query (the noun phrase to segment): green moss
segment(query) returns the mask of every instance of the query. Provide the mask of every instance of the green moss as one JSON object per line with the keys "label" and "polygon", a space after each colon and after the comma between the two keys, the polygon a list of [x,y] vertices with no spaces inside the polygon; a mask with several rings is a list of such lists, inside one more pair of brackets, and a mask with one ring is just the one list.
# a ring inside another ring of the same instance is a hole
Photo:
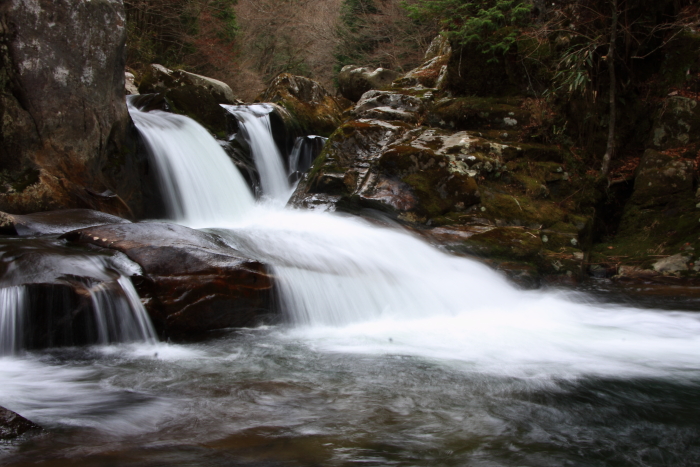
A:
{"label": "green moss", "polygon": [[565,219],[566,213],[557,203],[546,201],[538,201],[522,196],[516,196],[490,191],[482,190],[482,199],[481,204],[485,209],[482,213],[484,217],[494,220],[504,221],[512,225],[523,225],[535,228],[547,228]]}
{"label": "green moss", "polygon": [[538,231],[514,227],[498,227],[487,232],[475,235],[464,241],[460,246],[454,247],[455,251],[493,258],[501,258],[513,260],[535,260],[542,247],[542,243]]}

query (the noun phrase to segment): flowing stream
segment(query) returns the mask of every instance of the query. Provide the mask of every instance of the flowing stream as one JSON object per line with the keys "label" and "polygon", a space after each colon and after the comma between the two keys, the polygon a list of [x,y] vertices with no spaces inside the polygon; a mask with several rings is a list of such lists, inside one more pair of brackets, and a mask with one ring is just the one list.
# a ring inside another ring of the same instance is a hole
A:
{"label": "flowing stream", "polygon": [[[358,218],[282,208],[291,191],[282,159],[276,150],[255,153],[265,197],[257,204],[230,162],[208,134],[183,117],[129,109],[153,152],[177,222],[214,231],[239,250],[270,265],[280,285],[280,301],[287,324],[234,331],[195,344],[139,344],[51,350],[0,359],[0,403],[53,430],[49,434],[6,449],[0,460],[5,465],[197,465],[306,466],[310,465],[489,466],[697,466],[700,462],[700,316],[693,312],[604,303],[585,293],[516,290],[500,275],[479,263],[445,254],[404,231],[378,227]],[[269,147],[273,138],[257,126],[264,111],[235,109],[250,138],[266,138],[258,147]],[[0,301],[22,301],[21,293],[11,289]]]}

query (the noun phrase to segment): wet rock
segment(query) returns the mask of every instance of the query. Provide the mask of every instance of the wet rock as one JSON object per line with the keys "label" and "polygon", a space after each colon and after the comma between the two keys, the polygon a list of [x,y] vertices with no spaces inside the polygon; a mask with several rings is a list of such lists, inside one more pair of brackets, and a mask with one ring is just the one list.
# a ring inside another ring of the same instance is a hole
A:
{"label": "wet rock", "polygon": [[65,234],[68,240],[77,244],[90,244],[122,252],[142,268],[143,276],[132,279],[155,325],[163,335],[181,338],[219,329],[254,325],[269,319],[272,314],[272,280],[263,264],[245,257],[239,252],[229,246],[218,236],[177,225],[160,223],[139,223],[102,226],[85,229]]}
{"label": "wet rock", "polygon": [[0,440],[6,440],[18,437],[27,432],[36,430],[37,431],[42,429],[39,426],[30,421],[18,414],[2,407],[0,407]]}
{"label": "wet rock", "polygon": [[522,99],[516,98],[468,97],[460,98],[443,98],[428,106],[426,119],[429,124],[437,127],[456,130],[496,130],[509,132],[515,134],[524,126],[530,122],[530,114],[521,107]]}
{"label": "wet rock", "polygon": [[25,215],[16,215],[0,212],[0,233],[7,235],[29,236],[42,235],[56,235],[83,228],[107,224],[129,223],[128,220],[98,211],[83,209],[68,209],[43,212]]}
{"label": "wet rock", "polygon": [[122,335],[120,328],[108,329],[100,334],[97,304],[100,297],[108,298],[114,306],[128,307],[128,299],[119,283],[120,272],[137,273],[139,268],[122,255],[113,252],[70,246],[51,237],[30,239],[13,237],[0,240],[0,293],[3,297],[3,311],[10,316],[17,312],[19,325],[13,335],[5,335],[0,344],[0,353],[9,353],[25,349],[37,349],[50,347],[83,345],[112,342]]}
{"label": "wet rock", "polygon": [[124,216],[123,203],[105,204],[87,193],[86,188],[98,194],[110,189],[137,213],[142,209],[139,163],[126,145],[129,119],[124,101],[126,20],[122,2],[117,0],[97,0],[89,2],[59,0],[50,2],[5,2],[2,9],[0,60],[0,132],[3,136],[0,146],[0,209],[7,212],[26,213],[61,208],[94,208]]}
{"label": "wet rock", "polygon": [[681,254],[676,254],[659,260],[653,264],[653,268],[656,272],[663,273],[675,273],[688,270],[688,265],[692,257]]}
{"label": "wet rock", "polygon": [[448,39],[444,36],[438,34],[431,42],[424,56],[424,60],[428,61],[440,56],[446,56],[452,54],[452,48],[450,43]]}
{"label": "wet rock", "polygon": [[341,95],[351,101],[356,102],[367,92],[371,90],[380,90],[390,87],[393,81],[400,77],[399,73],[394,71],[382,68],[374,69],[352,65],[346,65],[341,71],[338,76],[338,85]]}
{"label": "wet rock", "polygon": [[305,134],[313,134],[323,136],[329,136],[340,124],[343,110],[336,100],[316,81],[303,77],[285,73],[276,77],[271,84],[255,101],[260,102],[272,102],[286,109],[302,128]]}
{"label": "wet rock", "polygon": [[386,120],[395,120],[409,122],[417,122],[423,107],[421,100],[412,96],[393,92],[372,90],[364,94],[355,107],[353,112],[359,118]]}
{"label": "wet rock", "polygon": [[449,41],[443,36],[438,35],[434,38],[427,50],[425,54],[425,62],[420,66],[410,71],[393,83],[397,87],[415,86],[417,85],[429,88],[440,88],[443,86],[445,77],[447,73],[447,67],[452,51]]}

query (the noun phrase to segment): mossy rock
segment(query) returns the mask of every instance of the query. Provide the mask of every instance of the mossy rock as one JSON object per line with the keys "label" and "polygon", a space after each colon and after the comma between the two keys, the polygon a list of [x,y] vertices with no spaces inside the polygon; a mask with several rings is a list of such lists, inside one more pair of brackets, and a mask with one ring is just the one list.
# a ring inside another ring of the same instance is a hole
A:
{"label": "mossy rock", "polygon": [[228,112],[222,108],[212,94],[202,87],[191,85],[186,85],[165,91],[164,96],[173,112],[188,116],[202,125],[213,134],[220,138],[226,137],[228,133]]}
{"label": "mossy rock", "polygon": [[323,136],[328,136],[340,125],[343,110],[338,102],[317,82],[308,78],[285,73],[276,77],[271,84],[256,100],[260,102],[271,102],[279,105],[289,112],[298,122],[306,134],[311,134]]}
{"label": "mossy rock", "polygon": [[649,207],[667,204],[676,200],[680,197],[692,198],[694,194],[693,189],[696,175],[694,171],[694,162],[690,160],[676,159],[668,155],[649,149],[644,154],[640,162],[635,180],[634,189],[630,202],[638,206]]}
{"label": "mossy rock", "polygon": [[523,261],[535,261],[543,245],[538,231],[517,227],[496,227],[484,233],[475,234],[461,244],[448,247],[451,251],[484,257]]}
{"label": "mossy rock", "polygon": [[564,221],[567,215],[566,211],[556,203],[547,201],[536,200],[523,196],[517,196],[505,194],[482,188],[481,193],[481,216],[490,219],[499,224],[524,226],[537,229],[547,228],[559,222]]}
{"label": "mossy rock", "polygon": [[444,98],[437,101],[428,108],[426,119],[430,125],[446,129],[459,130],[497,129],[509,132],[516,132],[530,121],[530,114],[521,108],[522,99],[516,98],[470,97],[462,97],[460,98]]}

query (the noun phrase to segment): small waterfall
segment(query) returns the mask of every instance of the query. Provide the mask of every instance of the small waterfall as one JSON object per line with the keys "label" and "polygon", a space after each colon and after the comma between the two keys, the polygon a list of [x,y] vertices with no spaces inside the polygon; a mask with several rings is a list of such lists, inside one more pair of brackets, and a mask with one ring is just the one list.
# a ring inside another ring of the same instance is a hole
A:
{"label": "small waterfall", "polygon": [[97,331],[97,343],[103,345],[127,342],[144,341],[152,343],[156,342],[156,335],[147,313],[140,300],[130,280],[121,275],[115,283],[99,283],[89,289],[92,303]]}
{"label": "small waterfall", "polygon": [[207,227],[225,220],[233,222],[241,219],[250,211],[254,203],[253,197],[243,178],[224,151],[202,126],[186,117],[161,111],[142,112],[130,104],[129,111],[146,144],[156,166],[169,217],[179,223],[193,227]]}
{"label": "small waterfall", "polygon": [[21,286],[13,286],[0,289],[0,355],[9,355],[14,354],[22,348],[23,342],[22,336],[23,324],[23,320],[25,313],[25,304],[27,299],[25,287]]}
{"label": "small waterfall", "polygon": [[38,347],[95,344],[103,345],[134,342],[156,343],[157,338],[149,318],[131,282],[127,277],[120,275],[117,280],[87,284],[83,290],[89,297],[89,304],[86,308],[73,298],[66,288],[60,289],[39,285],[25,285],[0,288],[0,356],[15,354],[25,349]]}
{"label": "small waterfall", "polygon": [[309,135],[310,136],[298,137],[296,140],[289,159],[289,172],[291,176],[299,177],[309,169],[315,159],[320,153],[327,139],[321,136]]}
{"label": "small waterfall", "polygon": [[250,146],[254,161],[259,173],[264,196],[276,205],[284,206],[290,197],[292,192],[283,158],[274,141],[272,134],[269,114],[274,109],[270,106],[262,104],[244,106],[222,105],[225,109],[236,117],[240,123],[240,128]]}

